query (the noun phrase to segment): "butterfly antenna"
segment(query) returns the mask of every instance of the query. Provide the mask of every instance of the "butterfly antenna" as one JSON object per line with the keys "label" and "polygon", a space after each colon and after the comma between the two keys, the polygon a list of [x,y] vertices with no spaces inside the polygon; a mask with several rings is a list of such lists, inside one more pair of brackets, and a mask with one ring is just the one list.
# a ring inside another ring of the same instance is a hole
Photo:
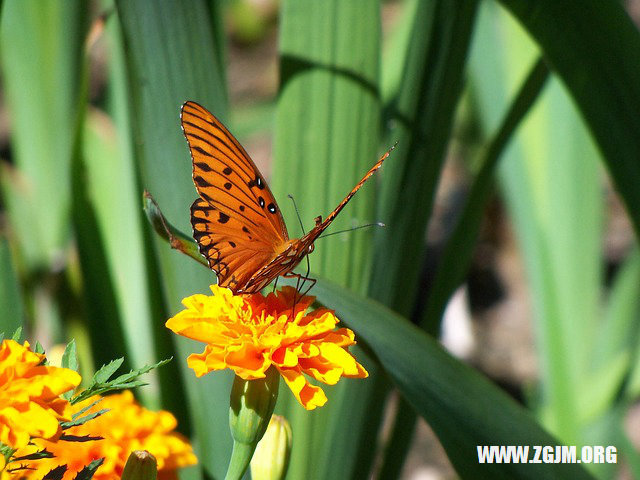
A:
{"label": "butterfly antenna", "polygon": [[317,238],[323,238],[337,234],[349,232],[363,228],[365,228],[374,226],[381,227],[385,227],[386,225],[384,223],[380,222],[374,222],[376,223],[371,223],[354,227],[347,229],[334,232],[322,235]]}
{"label": "butterfly antenna", "polygon": [[296,202],[294,198],[291,194],[286,195],[292,200],[297,216],[299,223],[301,227],[302,233],[303,231],[303,237],[306,233],[306,232],[303,225]]}

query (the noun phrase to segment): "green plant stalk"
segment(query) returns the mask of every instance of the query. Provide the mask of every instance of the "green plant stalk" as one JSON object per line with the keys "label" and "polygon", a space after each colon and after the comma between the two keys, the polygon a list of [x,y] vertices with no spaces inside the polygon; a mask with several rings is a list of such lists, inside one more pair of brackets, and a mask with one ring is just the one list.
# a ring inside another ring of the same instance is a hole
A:
{"label": "green plant stalk", "polygon": [[83,47],[88,15],[86,2],[75,0],[64,2],[53,0],[13,0],[3,4],[0,28],[0,41],[2,45],[3,83],[5,96],[12,120],[12,146],[15,170],[11,176],[3,175],[1,179],[10,220],[23,261],[30,274],[35,269],[48,270],[63,259],[63,253],[69,238],[71,193],[69,173],[76,139],[79,112],[82,107],[81,96]]}
{"label": "green plant stalk", "polygon": [[427,332],[434,336],[438,335],[441,319],[448,300],[463,280],[468,268],[477,239],[484,211],[493,191],[496,166],[503,152],[520,124],[539,96],[549,75],[549,71],[543,59],[539,58],[533,65],[515,97],[499,128],[487,146],[480,162],[480,170],[473,183],[464,208],[439,260],[433,284],[420,324]]}
{"label": "green plant stalk", "polygon": [[22,325],[24,318],[24,311],[22,295],[16,272],[14,268],[9,244],[5,236],[0,231],[0,332],[4,333],[6,337]]}
{"label": "green plant stalk", "polygon": [[[474,182],[465,207],[454,231],[449,239],[439,262],[427,305],[422,314],[420,324],[423,329],[435,338],[438,334],[441,319],[446,303],[453,292],[464,278],[477,238],[483,213],[490,196],[494,182],[495,169],[501,154],[518,126],[537,98],[548,76],[548,69],[541,58],[537,60],[515,98],[500,127],[489,144],[483,157],[480,171]],[[400,397],[393,428],[388,444],[397,446],[384,459],[379,475],[380,479],[397,478],[404,463],[399,461],[398,450],[408,451],[415,428],[416,414],[405,399]]]}
{"label": "green plant stalk", "polygon": [[[418,2],[400,84],[391,104],[387,108],[398,126],[393,138],[400,142],[397,149],[399,158],[393,157],[393,167],[386,172],[377,215],[388,227],[375,233],[375,265],[369,292],[371,296],[407,316],[412,313],[425,249],[424,233],[431,212],[435,190],[444,159],[455,112],[462,86],[463,71],[477,9],[477,2],[440,1],[436,2]],[[388,460],[399,469],[407,453],[408,440],[392,437],[386,446],[383,466]],[[381,379],[377,381],[366,411],[374,411],[376,400],[386,397],[389,385]],[[372,463],[373,451],[364,452]],[[366,446],[366,439],[361,439],[361,444]],[[396,469],[382,467],[387,472]]]}
{"label": "green plant stalk", "polygon": [[[302,222],[308,228],[317,215],[327,216],[379,157],[380,115],[379,84],[380,34],[380,6],[377,0],[359,2],[300,0],[287,0],[282,3],[280,28],[281,82],[277,107],[272,188],[288,221],[291,237],[300,236],[292,204],[286,200],[286,194],[293,194],[300,211]],[[362,409],[350,399],[367,397],[370,381],[348,380],[326,390],[330,401],[323,408],[312,412],[301,411],[300,405],[291,403],[290,408],[282,413],[291,420],[295,441],[292,451],[288,477],[311,479],[348,477],[356,467],[354,451],[358,445],[358,433],[364,422]],[[309,257],[312,275],[323,274],[350,288],[363,292],[367,287],[371,265],[372,231],[361,231],[320,239]],[[373,221],[373,195],[378,175],[367,182],[332,224],[328,233]],[[351,418],[349,425],[336,419]]]}
{"label": "green plant stalk", "polygon": [[[133,135],[142,186],[153,193],[169,219],[182,231],[189,231],[189,207],[197,195],[191,179],[191,161],[187,144],[181,132],[179,119],[180,105],[189,99],[197,101],[211,110],[220,118],[226,118],[227,98],[223,71],[218,68],[223,64],[217,57],[222,48],[214,43],[220,36],[212,30],[220,23],[211,19],[212,7],[204,1],[180,2],[162,0],[154,2],[116,1],[118,17],[121,21],[130,91]],[[227,372],[214,372],[198,380],[187,367],[185,358],[195,350],[192,340],[172,338],[167,332],[164,340],[171,338],[176,347],[187,399],[200,464],[207,473],[217,478],[224,476],[233,444],[226,428],[228,412],[225,406],[233,377]],[[148,235],[154,247],[155,257],[148,257],[150,273],[160,273],[150,278],[148,284],[161,293],[169,314],[179,311],[181,299],[196,292],[203,292],[216,280],[212,272],[174,252],[163,242]],[[164,387],[165,391],[176,388],[175,380]],[[152,320],[163,323],[167,317]]]}
{"label": "green plant stalk", "polygon": [[637,180],[640,176],[640,135],[640,118],[637,114],[640,109],[640,33],[620,2],[603,2],[599,0],[570,0],[559,2],[552,0],[543,0],[533,3],[527,0],[500,0],[501,4],[511,11],[539,44],[553,70],[561,77],[581,112],[605,158],[608,168],[627,207],[637,234],[640,230],[640,191],[637,187]]}

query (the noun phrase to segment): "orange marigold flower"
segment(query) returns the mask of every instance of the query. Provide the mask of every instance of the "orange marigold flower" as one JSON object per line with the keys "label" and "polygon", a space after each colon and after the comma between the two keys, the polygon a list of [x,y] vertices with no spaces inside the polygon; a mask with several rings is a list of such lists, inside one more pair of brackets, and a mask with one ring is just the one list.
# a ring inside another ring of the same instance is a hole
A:
{"label": "orange marigold flower", "polygon": [[[55,457],[24,462],[16,462],[33,470],[26,470],[28,479],[38,479],[57,466],[65,464],[68,468],[63,478],[67,480],[73,479],[79,471],[94,460],[105,457],[104,463],[97,469],[93,480],[110,480],[120,478],[125,464],[131,452],[135,450],[147,450],[157,459],[158,480],[170,480],[177,479],[177,468],[195,464],[197,460],[187,439],[173,430],[177,427],[177,420],[170,412],[164,411],[153,412],[138,404],[129,390],[121,393],[107,396],[82,415],[105,409],[109,411],[81,425],[65,430],[65,436],[79,436],[102,437],[102,439],[86,441],[67,441],[63,439],[53,442],[38,440],[24,450],[16,452],[16,457],[46,448]],[[73,411],[78,412],[100,398],[96,396],[72,406]],[[14,467],[15,463],[7,466]]]}
{"label": "orange marigold flower", "polygon": [[[341,377],[364,378],[368,376],[366,371],[346,349],[355,343],[354,333],[346,328],[334,329],[339,320],[331,310],[322,308],[306,313],[315,298],[310,296],[297,298],[298,292],[290,286],[264,296],[260,293],[234,296],[230,290],[215,285],[210,287],[214,296],[198,294],[186,298],[182,301],[186,308],[166,322],[166,326],[176,333],[207,344],[203,353],[190,355],[187,360],[189,366],[199,378],[213,370],[229,368],[245,380],[264,378],[266,370],[273,366],[278,370],[295,396],[305,409],[311,410],[326,403],[327,399],[321,388],[311,385],[304,374],[324,383],[334,385]],[[293,316],[295,300],[295,319]]]}
{"label": "orange marigold flower", "polygon": [[59,395],[74,389],[81,381],[80,374],[70,369],[42,365],[46,356],[30,351],[28,341],[21,345],[13,340],[3,340],[0,346],[0,442],[14,449],[26,446],[32,438],[41,438],[54,440],[61,434],[60,421],[70,420],[70,407],[68,402]]}

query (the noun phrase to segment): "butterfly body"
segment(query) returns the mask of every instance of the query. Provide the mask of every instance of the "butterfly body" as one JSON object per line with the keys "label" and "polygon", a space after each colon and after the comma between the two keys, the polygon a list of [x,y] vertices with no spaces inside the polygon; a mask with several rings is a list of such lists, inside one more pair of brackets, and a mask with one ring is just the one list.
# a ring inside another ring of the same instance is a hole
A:
{"label": "butterfly body", "polygon": [[191,207],[191,220],[194,236],[202,255],[206,258],[211,269],[217,273],[219,286],[230,288],[235,294],[246,293],[256,293],[280,276],[305,278],[291,271],[313,250],[315,241],[330,224],[362,185],[382,164],[389,152],[381,158],[323,222],[321,217],[316,217],[314,228],[300,238],[290,239],[279,207],[265,180],[247,153],[235,138],[217,118],[203,107],[189,100],[182,106],[181,119],[183,131],[189,145],[193,163],[193,180],[199,195]]}

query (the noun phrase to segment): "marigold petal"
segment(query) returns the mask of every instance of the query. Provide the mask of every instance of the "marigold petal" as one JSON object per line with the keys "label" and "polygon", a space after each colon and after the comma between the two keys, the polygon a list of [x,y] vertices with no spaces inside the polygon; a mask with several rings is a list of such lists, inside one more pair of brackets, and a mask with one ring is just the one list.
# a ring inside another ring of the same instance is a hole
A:
{"label": "marigold petal", "polygon": [[[192,448],[184,437],[172,431],[176,426],[176,418],[167,411],[155,412],[149,411],[136,403],[130,391],[125,392],[105,397],[97,404],[90,407],[88,414],[103,409],[108,409],[106,413],[91,420],[82,425],[72,427],[65,432],[73,436],[99,436],[103,439],[78,442],[61,440],[54,442],[37,439],[29,447],[19,450],[16,454],[34,453],[29,448],[45,449],[53,454],[54,458],[46,458],[24,462],[34,472],[28,478],[41,478],[52,469],[61,464],[66,464],[68,468],[62,480],[72,480],[88,464],[97,458],[104,458],[104,462],[95,473],[94,480],[112,480],[121,477],[123,468],[131,451],[136,450],[148,450],[158,461],[158,478],[170,478],[175,468],[197,463]],[[72,407],[77,412],[95,402],[100,397],[93,397]]]}
{"label": "marigold petal", "polygon": [[298,356],[293,353],[289,348],[280,348],[274,352],[271,358],[272,362],[278,367],[287,368],[292,368],[298,364]]}
{"label": "marigold petal", "polygon": [[57,367],[40,365],[45,357],[29,350],[28,341],[22,345],[12,340],[4,340],[0,345],[0,441],[14,448],[24,447],[33,437],[56,438],[60,432],[59,422],[70,418],[68,401],[59,395],[75,388],[80,382],[79,374],[71,370]]}
{"label": "marigold petal", "polygon": [[207,343],[204,353],[189,355],[188,364],[199,377],[213,370],[229,368],[242,378],[248,380],[264,377],[267,369],[273,364],[279,369],[296,397],[305,408],[312,409],[325,403],[326,397],[320,388],[310,384],[302,373],[327,384],[335,384],[342,376],[367,377],[366,371],[345,348],[355,343],[353,331],[345,328],[334,330],[339,320],[332,310],[321,308],[311,312],[306,312],[314,301],[313,297],[299,297],[300,293],[291,287],[286,287],[265,297],[259,293],[248,295],[234,295],[228,290],[212,285],[213,296],[194,295],[183,300],[185,309],[167,321],[167,326],[178,334]]}
{"label": "marigold petal", "polygon": [[285,381],[296,398],[303,407],[308,410],[312,410],[323,405],[327,402],[327,398],[323,390],[319,387],[311,385],[305,377],[300,372],[293,369],[278,369],[285,380]]}
{"label": "marigold petal", "polygon": [[177,334],[202,342],[213,343],[224,337],[220,333],[219,323],[213,323],[204,319],[203,316],[195,315],[191,312],[185,310],[180,312],[166,322],[165,326]]}
{"label": "marigold petal", "polygon": [[252,344],[245,343],[238,346],[229,347],[225,360],[228,367],[233,369],[239,376],[246,380],[264,378],[265,372],[271,365],[271,363],[256,346]]}
{"label": "marigold petal", "polygon": [[187,359],[187,364],[189,368],[193,369],[197,377],[200,377],[212,371],[227,368],[227,364],[223,361],[223,352],[215,351],[209,344],[201,354],[191,354]]}
{"label": "marigold petal", "polygon": [[336,330],[329,333],[325,336],[325,340],[329,342],[333,343],[341,347],[347,347],[355,344],[355,335],[353,331],[347,328],[342,328],[337,330]]}

